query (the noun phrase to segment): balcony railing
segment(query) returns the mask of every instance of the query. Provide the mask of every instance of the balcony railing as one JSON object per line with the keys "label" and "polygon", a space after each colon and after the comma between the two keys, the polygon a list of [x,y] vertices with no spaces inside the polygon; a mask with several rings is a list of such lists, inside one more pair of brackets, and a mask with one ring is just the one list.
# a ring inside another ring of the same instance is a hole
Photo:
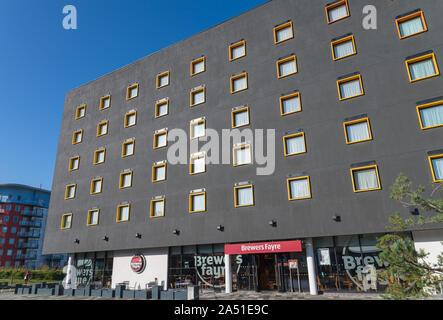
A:
{"label": "balcony railing", "polygon": [[25,255],[23,254],[18,254],[16,255],[15,256],[15,260],[24,260],[25,259]]}
{"label": "balcony railing", "polygon": [[30,221],[22,221],[24,220],[20,221],[19,225],[21,226],[36,227],[40,227],[42,226],[42,222],[40,220]]}
{"label": "balcony railing", "polygon": [[24,232],[20,231],[17,235],[18,237],[35,238],[40,238],[40,232]]}
{"label": "balcony railing", "polygon": [[14,246],[17,248],[27,248],[34,249],[38,248],[38,243],[20,242],[22,243],[18,243]]}
{"label": "balcony railing", "polygon": [[29,210],[24,210],[20,213],[24,216],[39,217],[43,217],[43,211],[40,209],[35,209],[31,211]]}
{"label": "balcony railing", "polygon": [[35,254],[25,254],[24,257],[25,260],[35,260],[37,259],[37,255]]}

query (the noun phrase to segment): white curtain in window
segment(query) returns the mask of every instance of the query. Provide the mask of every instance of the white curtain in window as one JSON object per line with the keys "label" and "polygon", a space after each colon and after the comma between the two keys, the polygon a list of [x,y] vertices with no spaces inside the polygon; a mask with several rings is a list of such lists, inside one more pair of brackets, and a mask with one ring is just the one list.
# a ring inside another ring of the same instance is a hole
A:
{"label": "white curtain in window", "polygon": [[130,126],[135,125],[136,119],[136,115],[134,114],[132,114],[128,116],[127,119],[127,126]]}
{"label": "white curtain in window", "polygon": [[79,164],[79,160],[76,158],[77,159],[73,159],[72,162],[72,169],[78,169]]}
{"label": "white curtain in window", "polygon": [[347,16],[348,14],[346,5],[342,5],[332,9],[328,10],[329,20],[331,22]]}
{"label": "white curtain in window", "polygon": [[354,49],[353,41],[351,40],[349,41],[348,41],[334,45],[334,54],[336,59],[352,54],[355,52]]}
{"label": "white curtain in window", "polygon": [[165,166],[160,166],[162,167],[156,167],[155,172],[155,180],[163,180],[165,179],[165,175],[166,169],[165,171]]}
{"label": "white curtain in window", "polygon": [[104,124],[100,125],[100,135],[103,135],[107,133],[107,124]]}
{"label": "white curtain in window", "polygon": [[247,85],[246,81],[246,77],[240,77],[242,78],[235,79],[233,82],[233,91],[237,91],[241,90],[246,89]]}
{"label": "white curtain in window", "polygon": [[85,109],[84,108],[80,108],[79,110],[78,117],[83,117],[85,114]]}
{"label": "white curtain in window", "polygon": [[235,59],[241,57],[245,55],[245,47],[242,45],[231,49],[232,60],[233,59]]}
{"label": "white curtain in window", "polygon": [[424,30],[424,28],[421,17],[416,17],[416,18],[403,22],[399,24],[399,28],[401,36],[404,37],[420,32]]}
{"label": "white curtain in window", "polygon": [[441,125],[443,125],[443,104],[437,106],[425,108],[420,110],[420,115],[422,120],[423,126],[424,127],[431,127]]}
{"label": "white curtain in window", "polygon": [[98,211],[92,211],[91,214],[90,220],[90,224],[97,224],[98,222]]}
{"label": "white curtain in window", "polygon": [[[109,107],[110,103],[110,99],[109,98],[105,98],[103,101],[103,108],[105,108]],[[131,91],[131,98],[132,96],[132,90],[134,90],[133,88]]]}
{"label": "white curtain in window", "polygon": [[68,188],[68,196],[69,198],[73,198],[75,194],[75,188],[76,187],[72,186]]}
{"label": "white curtain in window", "polygon": [[295,136],[297,137],[287,138],[286,140],[286,144],[287,154],[291,154],[303,152],[305,151],[304,137],[302,136]]}
{"label": "white curtain in window", "polygon": [[129,143],[125,145],[125,155],[132,155],[134,151],[134,143]]}
{"label": "white curtain in window", "polygon": [[349,142],[354,142],[364,140],[366,140],[370,138],[369,129],[366,121],[364,122],[356,123],[351,125],[347,125],[346,127],[348,139]]}
{"label": "white curtain in window", "polygon": [[205,168],[205,157],[200,157],[202,158],[197,158],[192,160],[193,162],[193,173],[195,173],[204,172]]}
{"label": "white curtain in window", "polygon": [[239,165],[249,163],[251,162],[251,155],[250,148],[248,147],[244,148],[240,148],[235,150],[235,154],[236,164]]}
{"label": "white curtain in window", "polygon": [[302,110],[301,109],[301,105],[299,96],[298,96],[282,100],[283,112],[284,114]]}
{"label": "white curtain in window", "polygon": [[372,168],[363,170],[354,171],[355,190],[361,190],[374,189],[379,187],[378,182],[377,176],[376,169]]}
{"label": "white curtain in window", "polygon": [[161,76],[159,79],[159,86],[161,87],[167,85],[168,85],[169,81],[169,76],[167,75],[163,75],[165,76]]}
{"label": "white curtain in window", "polygon": [[129,207],[127,206],[123,206],[125,207],[120,207],[120,219],[118,220],[128,220],[129,218]]}
{"label": "white curtain in window", "polygon": [[252,188],[248,187],[249,188],[245,188],[237,189],[237,197],[238,205],[249,205],[253,204]]}
{"label": "white curtain in window", "polygon": [[98,163],[103,162],[104,160],[105,153],[102,151],[100,152],[98,152],[97,155],[97,159],[96,159]]}
{"label": "white curtain in window", "polygon": [[96,193],[101,192],[102,185],[102,181],[100,180],[98,180],[94,182],[93,190],[95,194]]}
{"label": "white curtain in window", "polygon": [[158,202],[154,202],[154,208],[153,212],[154,216],[162,216],[164,211],[164,201],[156,201]]}
{"label": "white curtain in window", "polygon": [[283,41],[292,37],[293,35],[292,29],[291,27],[287,27],[282,29],[276,32],[276,36],[277,42]]}
{"label": "white curtain in window", "polygon": [[70,214],[69,216],[65,216],[65,228],[69,228],[71,225],[72,217]]}
{"label": "white curtain in window", "polygon": [[196,123],[191,126],[192,128],[192,134],[193,138],[200,137],[204,136],[205,134],[205,124],[203,123]]}
{"label": "white curtain in window", "polygon": [[279,70],[280,76],[283,76],[291,74],[296,72],[296,65],[294,60],[292,60],[282,63],[279,64]]}
{"label": "white curtain in window", "polygon": [[165,138],[167,138],[166,134],[161,134],[156,136],[157,142],[157,147],[167,146],[166,145],[167,139]]}
{"label": "white curtain in window", "polygon": [[197,104],[202,103],[205,101],[205,95],[203,90],[201,91],[200,91],[193,93],[193,104]]}
{"label": "white curtain in window", "polygon": [[122,176],[122,187],[129,187],[131,185],[132,175],[133,174],[125,174],[123,175]]}
{"label": "white curtain in window", "polygon": [[409,65],[409,68],[412,80],[419,79],[429,76],[434,75],[436,72],[433,61],[432,59],[428,59],[426,60],[417,62]]}
{"label": "white curtain in window", "polygon": [[161,116],[167,114],[168,108],[168,104],[165,103],[158,106],[158,116]]}
{"label": "white curtain in window", "polygon": [[434,158],[436,159],[432,159],[432,163],[436,180],[442,180],[443,178],[443,158]]}
{"label": "white curtain in window", "polygon": [[82,138],[82,132],[79,132],[75,134],[75,142],[77,143],[81,142]]}
{"label": "white curtain in window", "polygon": [[[131,88],[130,91],[130,98],[133,98],[137,96],[138,94],[138,87],[133,87],[135,88]],[[105,102],[106,104],[106,101]]]}
{"label": "white curtain in window", "polygon": [[205,209],[205,195],[201,194],[203,195],[196,195],[192,197],[192,211],[204,211]]}
{"label": "white curtain in window", "polygon": [[341,96],[342,98],[346,98],[361,94],[362,92],[359,79],[355,79],[357,80],[354,80],[343,83],[340,84],[340,88]]}
{"label": "white curtain in window", "polygon": [[234,113],[234,126],[239,126],[244,125],[249,123],[248,111],[244,111],[240,112]]}
{"label": "white curtain in window", "polygon": [[204,61],[199,61],[201,62],[194,63],[193,66],[193,73],[196,74],[194,73],[199,73],[204,71]]}
{"label": "white curtain in window", "polygon": [[290,181],[290,189],[291,199],[302,198],[309,197],[310,195],[309,184],[308,179],[302,179],[298,180],[294,180]]}

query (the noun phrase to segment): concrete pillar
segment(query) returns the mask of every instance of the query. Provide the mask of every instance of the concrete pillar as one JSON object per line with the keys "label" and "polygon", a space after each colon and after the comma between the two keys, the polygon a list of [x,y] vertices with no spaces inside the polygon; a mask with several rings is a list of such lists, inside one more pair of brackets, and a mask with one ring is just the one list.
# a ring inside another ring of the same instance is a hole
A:
{"label": "concrete pillar", "polygon": [[73,268],[74,258],[73,260],[73,255],[71,254],[68,259],[66,273],[66,279],[64,284],[64,288],[66,289],[70,289],[75,287],[72,282],[73,278],[72,275],[74,271]]}
{"label": "concrete pillar", "polygon": [[318,295],[317,285],[316,280],[317,275],[316,274],[313,245],[312,238],[306,238],[305,241],[306,251],[307,263],[308,273],[310,292],[311,295]]}
{"label": "concrete pillar", "polygon": [[225,292],[228,293],[232,293],[232,280],[231,263],[230,256],[229,254],[225,254]]}

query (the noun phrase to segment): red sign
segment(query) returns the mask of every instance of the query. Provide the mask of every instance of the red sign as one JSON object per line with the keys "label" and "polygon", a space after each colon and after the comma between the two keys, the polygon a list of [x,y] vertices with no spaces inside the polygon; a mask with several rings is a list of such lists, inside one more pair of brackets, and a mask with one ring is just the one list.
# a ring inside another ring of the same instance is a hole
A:
{"label": "red sign", "polygon": [[249,243],[237,244],[225,245],[225,254],[248,254],[271,253],[296,252],[302,252],[302,245],[300,239],[295,241],[268,242],[258,243]]}
{"label": "red sign", "polygon": [[144,270],[145,266],[145,260],[144,256],[140,255],[137,255],[133,256],[130,262],[130,266],[133,271],[137,273],[141,273]]}

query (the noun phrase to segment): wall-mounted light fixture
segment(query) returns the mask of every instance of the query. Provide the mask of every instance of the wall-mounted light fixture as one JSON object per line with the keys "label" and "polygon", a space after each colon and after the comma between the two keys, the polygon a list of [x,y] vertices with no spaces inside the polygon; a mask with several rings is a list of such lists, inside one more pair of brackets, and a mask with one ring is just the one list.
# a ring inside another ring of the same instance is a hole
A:
{"label": "wall-mounted light fixture", "polygon": [[224,231],[224,226],[222,225],[218,225],[217,228],[217,230],[222,231]]}
{"label": "wall-mounted light fixture", "polygon": [[415,215],[419,215],[419,211],[417,207],[413,206],[410,206],[408,207],[410,214]]}
{"label": "wall-mounted light fixture", "polygon": [[102,240],[107,241],[109,241],[109,238],[106,234],[102,239]]}
{"label": "wall-mounted light fixture", "polygon": [[135,236],[135,237],[139,239],[143,236],[139,233],[136,233]]}
{"label": "wall-mounted light fixture", "polygon": [[272,227],[276,227],[277,225],[277,221],[275,220],[271,220],[270,222],[269,220],[269,225]]}
{"label": "wall-mounted light fixture", "polygon": [[179,235],[180,231],[178,229],[174,229],[173,232],[173,234],[178,235]]}
{"label": "wall-mounted light fixture", "polygon": [[341,216],[337,215],[334,215],[332,218],[334,221],[339,222],[341,221]]}
{"label": "wall-mounted light fixture", "polygon": [[79,239],[75,239],[74,242],[74,243],[79,244],[80,240]]}

